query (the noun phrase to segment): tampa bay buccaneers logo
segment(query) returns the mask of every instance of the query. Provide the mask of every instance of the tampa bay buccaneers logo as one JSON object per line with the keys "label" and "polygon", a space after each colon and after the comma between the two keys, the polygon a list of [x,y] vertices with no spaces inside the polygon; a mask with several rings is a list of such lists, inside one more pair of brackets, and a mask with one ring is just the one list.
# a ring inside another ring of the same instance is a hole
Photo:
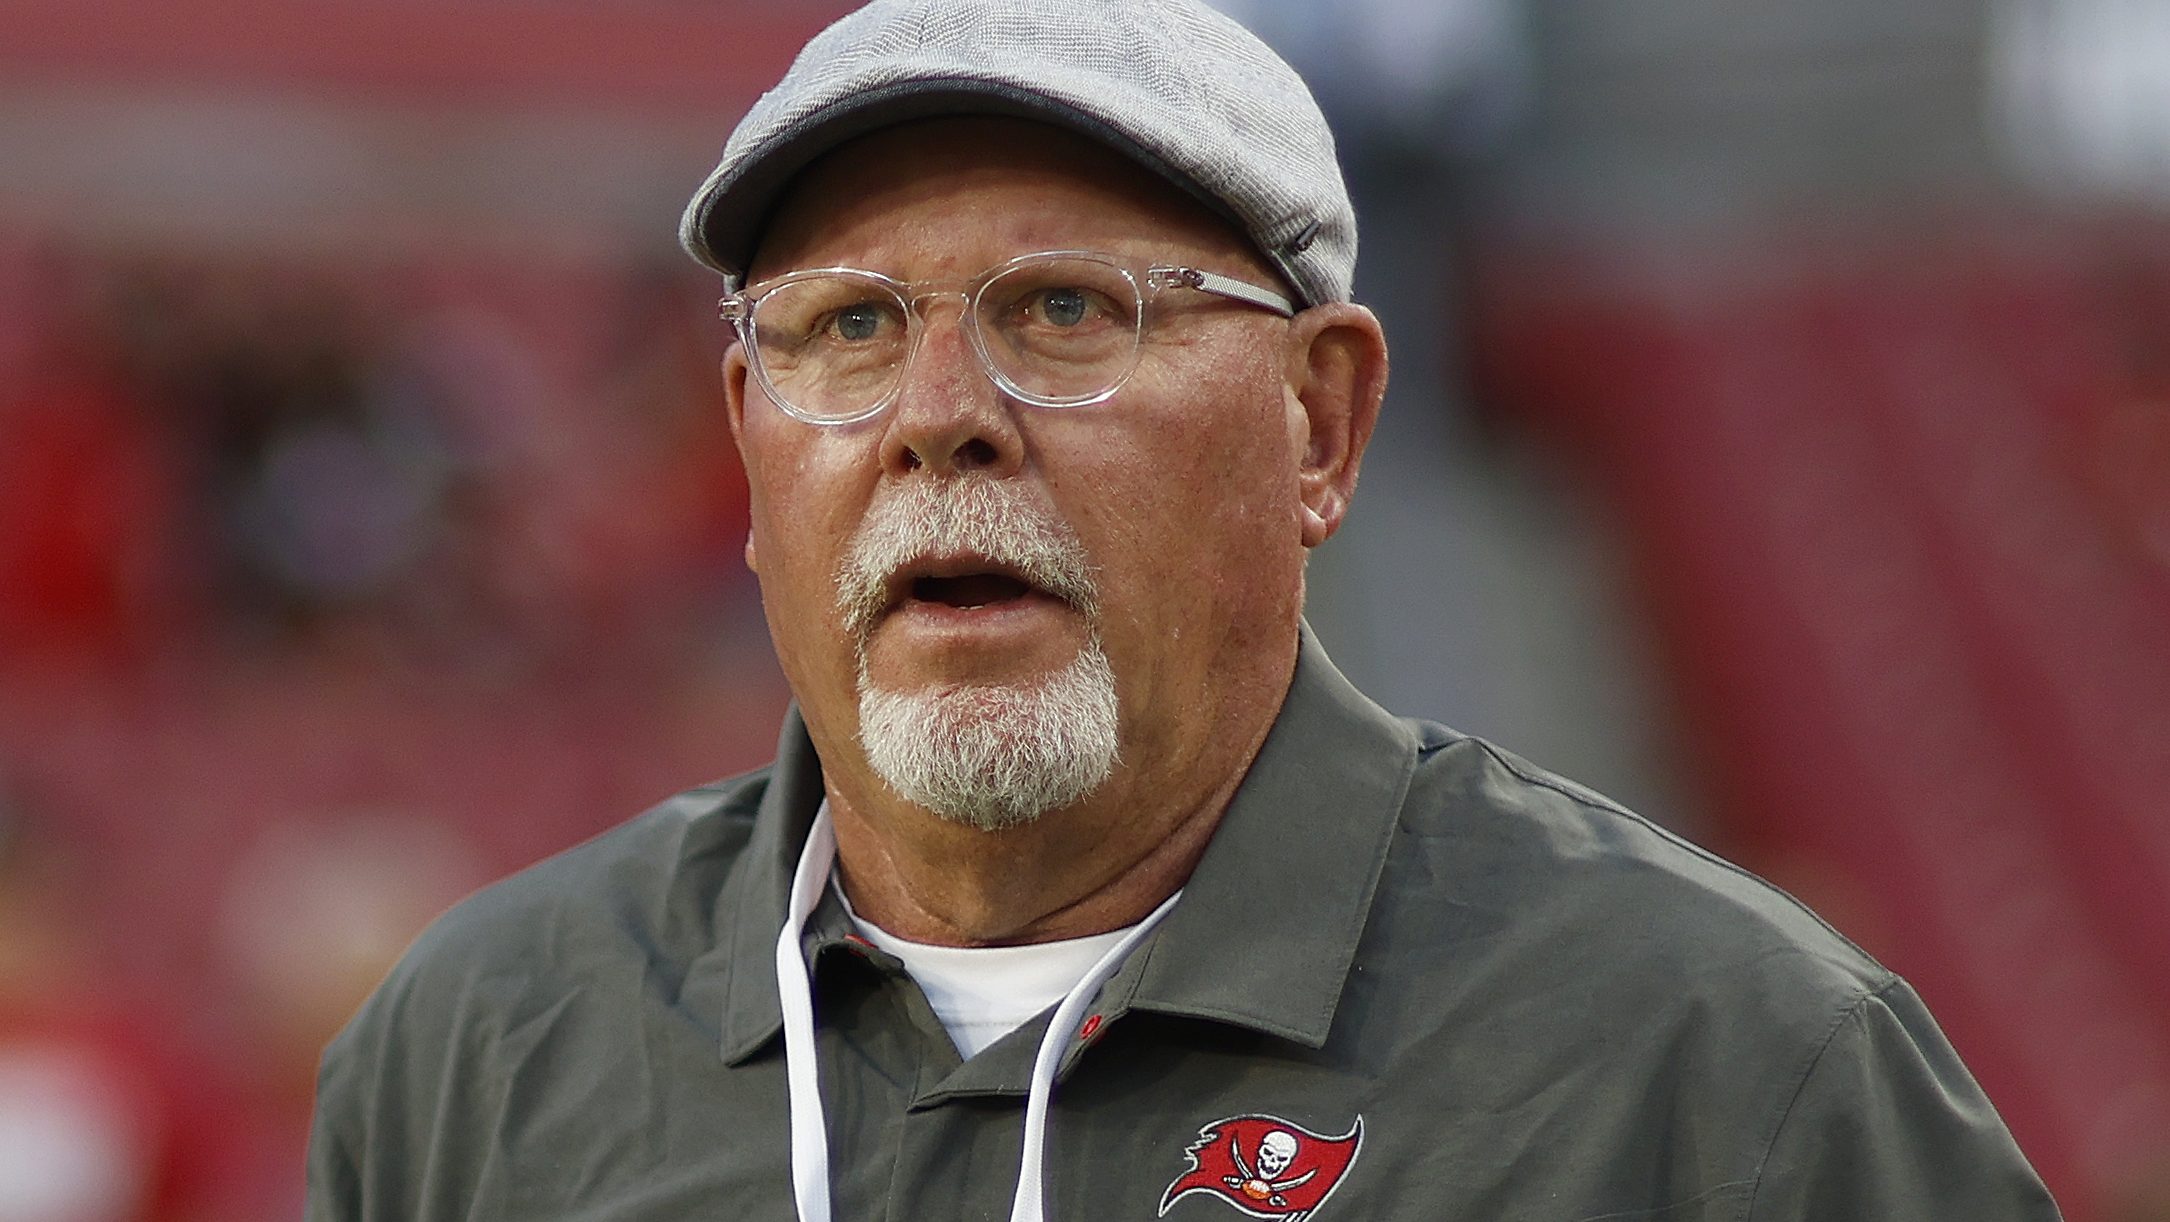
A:
{"label": "tampa bay buccaneers logo", "polygon": [[1186,1152],[1192,1168],[1167,1186],[1158,1210],[1163,1217],[1178,1199],[1198,1192],[1213,1195],[1251,1217],[1300,1221],[1310,1217],[1330,1196],[1358,1155],[1362,1138],[1362,1116],[1357,1116],[1346,1134],[1332,1138],[1270,1115],[1245,1115],[1209,1122]]}

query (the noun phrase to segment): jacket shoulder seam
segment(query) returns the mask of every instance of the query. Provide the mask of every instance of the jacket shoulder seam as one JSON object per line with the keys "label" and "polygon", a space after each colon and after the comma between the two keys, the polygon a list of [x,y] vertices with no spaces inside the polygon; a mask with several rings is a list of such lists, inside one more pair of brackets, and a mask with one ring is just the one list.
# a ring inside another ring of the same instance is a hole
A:
{"label": "jacket shoulder seam", "polygon": [[1765,1140],[1753,1174],[1753,1185],[1741,1218],[1742,1222],[1752,1222],[1761,1197],[1761,1190],[1778,1142],[1795,1114],[1810,1082],[1847,1025],[1857,1017],[1868,1003],[1898,984],[1895,979],[1875,988],[1864,988],[1851,1003],[1840,1010],[1795,1077],[1792,1090]]}

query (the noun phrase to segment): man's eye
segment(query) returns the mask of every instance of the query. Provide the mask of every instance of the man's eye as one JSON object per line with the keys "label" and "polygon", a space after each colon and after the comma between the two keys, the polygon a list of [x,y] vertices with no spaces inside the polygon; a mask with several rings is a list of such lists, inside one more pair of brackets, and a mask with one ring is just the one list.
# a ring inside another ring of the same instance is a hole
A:
{"label": "man's eye", "polygon": [[1106,313],[1099,300],[1099,295],[1083,288],[1055,287],[1038,291],[1027,302],[1026,314],[1029,321],[1061,328],[1073,328]]}
{"label": "man's eye", "polygon": [[880,336],[888,312],[875,303],[868,302],[845,307],[833,313],[826,328],[835,338],[849,342],[864,342]]}

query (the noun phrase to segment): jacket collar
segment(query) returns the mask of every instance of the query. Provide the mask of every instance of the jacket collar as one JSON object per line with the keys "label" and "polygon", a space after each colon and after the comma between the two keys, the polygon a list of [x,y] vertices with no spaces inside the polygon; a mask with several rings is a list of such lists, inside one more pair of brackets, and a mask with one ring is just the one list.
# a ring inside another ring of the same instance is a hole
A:
{"label": "jacket collar", "polygon": [[[1364,697],[1341,675],[1305,626],[1291,688],[1273,727],[1175,908],[1141,957],[1108,987],[1131,991],[1114,1005],[1235,1023],[1316,1047],[1325,1042],[1371,903],[1418,754],[1415,732]],[[730,1064],[748,1059],[781,1030],[772,954],[797,859],[823,794],[818,759],[795,708],[786,715],[777,754],[752,837],[719,894],[713,970],[724,976],[721,1051]],[[835,932],[818,911],[808,936],[829,942]]]}
{"label": "jacket collar", "polygon": [[[716,908],[719,929],[710,955],[725,978],[721,1044],[724,1061],[733,1065],[745,1060],[780,1033],[782,1018],[774,967],[774,950],[783,925],[793,874],[825,793],[818,758],[795,704],[785,712],[776,755],[756,817],[753,835],[721,888]],[[820,925],[818,910],[809,930]]]}
{"label": "jacket collar", "polygon": [[1185,889],[1148,951],[1131,1007],[1233,1022],[1316,1047],[1324,1044],[1365,924],[1417,757],[1416,733],[1363,696],[1334,666],[1306,626],[1291,689],[1280,714]]}

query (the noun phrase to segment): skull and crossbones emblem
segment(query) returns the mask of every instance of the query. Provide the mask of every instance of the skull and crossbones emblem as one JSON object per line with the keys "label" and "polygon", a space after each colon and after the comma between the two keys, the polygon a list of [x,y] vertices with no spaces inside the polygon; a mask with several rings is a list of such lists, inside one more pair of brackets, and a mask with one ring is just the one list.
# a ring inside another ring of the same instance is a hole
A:
{"label": "skull and crossbones emblem", "polygon": [[1278,1178],[1293,1162],[1299,1150],[1299,1138],[1285,1130],[1274,1130],[1265,1134],[1258,1142],[1255,1170],[1245,1159],[1239,1144],[1231,1139],[1230,1152],[1239,1175],[1222,1177],[1224,1184],[1250,1198],[1276,1208],[1285,1208],[1288,1204],[1282,1193],[1307,1183],[1317,1172],[1316,1168],[1287,1179]]}

